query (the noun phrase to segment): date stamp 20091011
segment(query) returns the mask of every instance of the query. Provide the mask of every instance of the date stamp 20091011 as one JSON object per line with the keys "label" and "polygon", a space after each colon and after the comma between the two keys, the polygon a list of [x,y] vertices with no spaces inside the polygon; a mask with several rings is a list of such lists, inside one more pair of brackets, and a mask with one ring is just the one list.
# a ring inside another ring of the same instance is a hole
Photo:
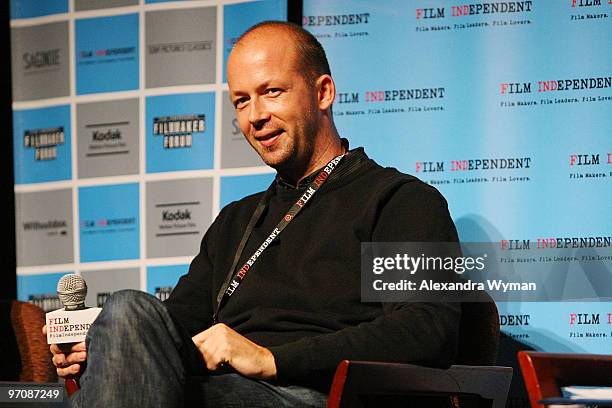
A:
{"label": "date stamp 20091011", "polygon": [[37,406],[60,407],[64,407],[64,388],[62,384],[58,383],[5,382],[0,382],[0,407],[18,406],[21,407]]}

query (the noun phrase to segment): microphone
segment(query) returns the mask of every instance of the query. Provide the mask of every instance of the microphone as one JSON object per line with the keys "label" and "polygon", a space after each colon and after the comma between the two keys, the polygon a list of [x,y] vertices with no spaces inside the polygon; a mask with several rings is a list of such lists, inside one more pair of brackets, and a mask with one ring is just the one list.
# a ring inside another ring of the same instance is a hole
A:
{"label": "microphone", "polygon": [[89,308],[85,307],[85,300],[87,293],[87,286],[84,279],[80,276],[75,274],[66,274],[58,282],[57,289],[58,297],[65,308],[46,313],[47,333],[47,344],[71,343],[84,341],[88,330],[102,309],[97,307],[93,308]]}
{"label": "microphone", "polygon": [[68,274],[59,279],[57,286],[57,292],[61,303],[65,306],[65,310],[68,311],[85,309],[85,300],[87,293],[87,286],[85,280],[80,275],[72,274]]}

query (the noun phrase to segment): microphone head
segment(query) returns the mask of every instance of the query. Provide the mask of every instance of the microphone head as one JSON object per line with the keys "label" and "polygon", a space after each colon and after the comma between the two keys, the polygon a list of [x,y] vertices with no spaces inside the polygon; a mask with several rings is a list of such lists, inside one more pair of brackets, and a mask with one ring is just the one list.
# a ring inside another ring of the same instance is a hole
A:
{"label": "microphone head", "polygon": [[75,274],[67,274],[60,278],[58,282],[57,289],[58,296],[61,302],[65,307],[66,310],[73,310],[85,308],[85,300],[87,293],[87,286],[84,279],[80,276]]}

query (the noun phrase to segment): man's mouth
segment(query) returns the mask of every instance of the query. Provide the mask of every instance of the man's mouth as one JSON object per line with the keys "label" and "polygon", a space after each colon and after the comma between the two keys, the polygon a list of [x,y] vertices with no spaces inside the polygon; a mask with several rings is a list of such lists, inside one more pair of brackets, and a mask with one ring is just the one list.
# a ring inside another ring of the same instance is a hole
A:
{"label": "man's mouth", "polygon": [[256,140],[265,147],[269,147],[273,145],[283,132],[283,130],[281,129],[277,129],[272,131],[257,134],[255,137]]}

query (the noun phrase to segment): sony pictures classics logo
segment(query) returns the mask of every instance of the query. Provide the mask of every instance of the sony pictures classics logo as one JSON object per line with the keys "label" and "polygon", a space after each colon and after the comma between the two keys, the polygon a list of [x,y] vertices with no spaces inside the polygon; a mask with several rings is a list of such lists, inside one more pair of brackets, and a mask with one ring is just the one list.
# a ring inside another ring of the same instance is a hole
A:
{"label": "sony pictures classics logo", "polygon": [[45,161],[57,159],[57,145],[63,145],[65,141],[64,126],[59,127],[41,129],[25,130],[23,138],[25,148],[28,149],[30,148],[35,149],[35,160],[40,161]]}
{"label": "sony pictures classics logo", "polygon": [[212,50],[212,45],[214,43],[210,40],[206,40],[202,41],[190,41],[182,42],[166,43],[152,44],[148,46],[148,51],[149,55],[162,54],[172,53],[193,52],[208,51]]}
{"label": "sony pictures classics logo", "polygon": [[187,115],[180,115],[157,117],[153,118],[153,132],[154,136],[163,136],[163,149],[191,148],[193,143],[193,133],[204,133],[206,128],[205,121],[205,114],[191,114]]}

